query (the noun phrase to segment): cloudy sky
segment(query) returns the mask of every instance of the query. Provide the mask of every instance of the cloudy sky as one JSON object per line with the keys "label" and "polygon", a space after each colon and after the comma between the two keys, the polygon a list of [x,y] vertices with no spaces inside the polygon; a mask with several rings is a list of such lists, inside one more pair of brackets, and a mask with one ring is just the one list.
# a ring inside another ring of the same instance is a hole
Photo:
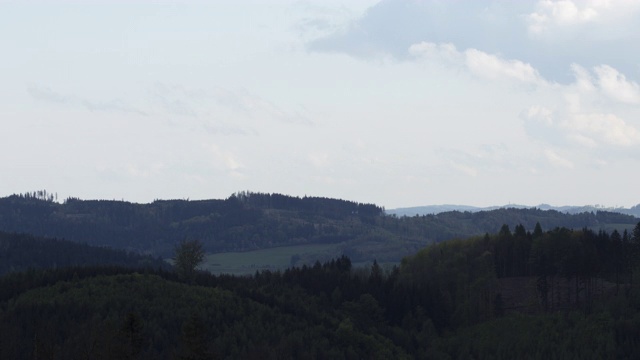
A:
{"label": "cloudy sky", "polygon": [[0,196],[41,189],[86,199],[123,199],[136,202],[175,198],[186,199],[223,198],[242,190],[340,198],[375,203],[390,208],[434,204],[500,205],[510,203],[527,204],[632,206],[640,200],[640,0],[542,1],[434,1],[430,0],[270,1],[0,1]]}

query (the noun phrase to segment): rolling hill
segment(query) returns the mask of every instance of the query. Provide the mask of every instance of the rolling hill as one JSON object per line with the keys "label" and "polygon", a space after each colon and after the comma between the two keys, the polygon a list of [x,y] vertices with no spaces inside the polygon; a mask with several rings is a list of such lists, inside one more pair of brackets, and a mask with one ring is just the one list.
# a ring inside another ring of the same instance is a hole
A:
{"label": "rolling hill", "polygon": [[[226,199],[190,201],[186,200],[158,200],[148,204],[138,204],[122,201],[68,199],[63,203],[31,196],[15,195],[0,199],[0,231],[32,234],[36,236],[63,239],[95,246],[109,247],[164,258],[171,257],[176,243],[184,239],[200,239],[208,253],[243,252],[282,247],[300,246],[300,253],[291,255],[291,265],[324,261],[343,254],[348,255],[355,262],[378,260],[396,262],[429,244],[446,240],[496,232],[505,224],[512,226],[521,224],[529,231],[539,222],[545,230],[561,226],[578,229],[587,228],[596,230],[631,229],[639,220],[633,216],[603,211],[569,214],[553,210],[504,208],[487,211],[470,212],[450,211],[432,215],[402,217],[386,214],[382,207],[343,200],[313,197],[298,198],[279,194],[243,193],[235,194]],[[322,248],[322,252],[307,251],[306,245],[333,245]]]}

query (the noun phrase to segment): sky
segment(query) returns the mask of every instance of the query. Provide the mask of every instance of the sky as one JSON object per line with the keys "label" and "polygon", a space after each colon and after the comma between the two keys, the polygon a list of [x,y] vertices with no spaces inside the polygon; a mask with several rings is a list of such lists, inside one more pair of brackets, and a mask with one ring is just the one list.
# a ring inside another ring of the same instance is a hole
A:
{"label": "sky", "polygon": [[640,0],[488,1],[383,0],[263,1],[0,1],[0,196],[44,189],[63,198],[112,199],[144,203],[160,199],[225,199],[237,190],[338,198],[381,205],[388,209],[433,204],[497,205],[522,204],[633,206],[640,202]]}

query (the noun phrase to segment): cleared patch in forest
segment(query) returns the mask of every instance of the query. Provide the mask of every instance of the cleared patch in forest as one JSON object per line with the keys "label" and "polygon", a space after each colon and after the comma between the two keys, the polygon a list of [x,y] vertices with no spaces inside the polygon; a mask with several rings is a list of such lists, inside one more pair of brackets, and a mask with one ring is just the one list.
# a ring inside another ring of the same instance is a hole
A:
{"label": "cleared patch in forest", "polygon": [[340,256],[340,244],[308,244],[304,245],[286,246],[243,252],[231,252],[210,254],[206,255],[203,263],[199,268],[215,274],[230,274],[239,275],[252,274],[257,271],[266,270],[282,270],[293,265],[300,266],[304,264],[311,264],[316,260],[324,261],[328,259]]}

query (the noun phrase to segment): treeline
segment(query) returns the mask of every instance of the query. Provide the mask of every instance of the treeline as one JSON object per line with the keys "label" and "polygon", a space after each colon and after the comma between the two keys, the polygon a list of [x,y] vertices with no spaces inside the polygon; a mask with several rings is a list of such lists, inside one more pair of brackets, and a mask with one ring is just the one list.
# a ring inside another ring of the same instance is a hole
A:
{"label": "treeline", "polygon": [[34,269],[80,266],[111,265],[136,268],[145,267],[170,269],[170,265],[161,259],[155,259],[151,257],[116,249],[96,247],[57,239],[51,239],[36,237],[31,235],[0,232],[0,275],[10,272],[16,272]]}
{"label": "treeline", "polygon": [[351,215],[357,215],[362,218],[371,218],[382,215],[385,209],[373,204],[358,203],[350,201],[319,197],[295,197],[279,194],[258,193],[245,191],[237,193],[231,196],[250,207],[264,209],[277,209],[293,211],[297,211],[308,214],[315,214],[326,217],[336,219]]}
{"label": "treeline", "polygon": [[408,217],[400,217],[394,222],[394,216],[381,219],[384,228],[408,236],[420,236],[433,239],[437,242],[457,238],[464,238],[480,234],[497,232],[503,224],[521,224],[525,229],[533,230],[536,224],[543,224],[545,230],[561,227],[573,229],[591,228],[597,230],[613,231],[614,229],[627,228],[631,229],[639,221],[634,216],[603,211],[569,214],[551,210],[506,208],[488,211],[472,212],[464,212],[454,211],[437,214]]}
{"label": "treeline", "polygon": [[45,190],[37,190],[39,191],[28,192],[21,194],[19,194],[13,195],[19,198],[26,199],[30,199],[47,201],[52,202],[57,201],[58,199],[57,193],[49,193]]}

